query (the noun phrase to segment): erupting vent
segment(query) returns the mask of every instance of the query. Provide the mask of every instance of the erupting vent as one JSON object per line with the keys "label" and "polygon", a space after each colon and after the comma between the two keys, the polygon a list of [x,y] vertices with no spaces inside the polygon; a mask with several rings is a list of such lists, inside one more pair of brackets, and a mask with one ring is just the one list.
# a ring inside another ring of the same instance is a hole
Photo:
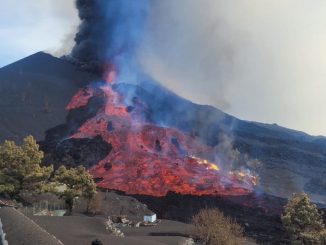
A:
{"label": "erupting vent", "polygon": [[165,196],[169,191],[182,194],[203,195],[244,195],[252,191],[256,183],[256,177],[250,173],[238,172],[227,172],[221,171],[217,163],[212,163],[207,160],[197,157],[213,150],[211,148],[203,144],[199,140],[176,129],[157,126],[146,121],[143,116],[146,111],[146,105],[134,97],[132,105],[126,105],[124,101],[124,95],[115,91],[112,86],[115,75],[109,72],[107,81],[98,86],[85,88],[78,91],[65,109],[70,110],[86,106],[90,98],[97,96],[104,96],[106,103],[96,116],[85,122],[71,138],[92,138],[100,135],[103,140],[112,145],[113,149],[107,156],[89,170],[96,179],[101,180],[97,183],[99,187],[123,191],[129,194],[142,194],[156,196]]}

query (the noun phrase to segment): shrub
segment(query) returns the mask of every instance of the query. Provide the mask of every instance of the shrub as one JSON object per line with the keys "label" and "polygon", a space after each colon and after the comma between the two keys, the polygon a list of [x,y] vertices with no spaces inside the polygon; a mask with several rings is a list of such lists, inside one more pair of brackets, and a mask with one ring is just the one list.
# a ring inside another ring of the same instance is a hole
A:
{"label": "shrub", "polygon": [[229,217],[225,217],[222,212],[217,209],[203,209],[197,214],[193,217],[194,233],[195,238],[199,239],[205,243],[203,244],[216,245],[236,245],[241,244],[244,240],[243,232],[243,228],[233,220]]}
{"label": "shrub", "polygon": [[94,215],[96,214],[100,214],[102,210],[102,196],[100,192],[97,192],[89,201],[87,209],[87,213]]}
{"label": "shrub", "polygon": [[301,193],[299,194],[294,194],[289,200],[286,206],[285,206],[283,215],[281,217],[282,223],[284,228],[292,238],[293,243],[298,244],[326,244],[326,232],[322,217],[322,212],[319,212],[315,204],[311,203],[309,196],[305,193]]}

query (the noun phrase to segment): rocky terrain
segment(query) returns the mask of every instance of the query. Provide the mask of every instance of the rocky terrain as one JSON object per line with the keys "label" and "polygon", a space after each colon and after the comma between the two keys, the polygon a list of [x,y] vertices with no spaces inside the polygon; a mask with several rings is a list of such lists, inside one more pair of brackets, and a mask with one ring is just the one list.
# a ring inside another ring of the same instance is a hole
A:
{"label": "rocky terrain", "polygon": [[[275,195],[286,197],[293,192],[305,190],[316,200],[320,202],[325,202],[325,182],[323,178],[326,173],[326,139],[322,137],[315,137],[301,132],[288,129],[279,126],[245,121],[238,119],[210,106],[194,104],[165,89],[158,84],[151,82],[143,82],[138,85],[117,84],[117,90],[122,89],[132,91],[148,106],[149,116],[153,122],[177,128],[197,135],[210,145],[216,145],[218,141],[218,135],[223,132],[229,135],[233,141],[234,148],[255,158],[259,159],[262,164],[259,173],[262,191]],[[9,139],[20,140],[28,134],[32,134],[39,140],[45,140],[46,131],[59,125],[69,122],[65,108],[74,93],[88,82],[96,79],[96,75],[80,71],[74,66],[68,62],[44,53],[38,53],[0,69],[1,120],[0,125],[1,131],[0,140]],[[74,151],[74,155],[66,153],[72,150],[66,150],[61,154],[78,157],[79,150]],[[71,143],[65,143],[57,147],[70,148]],[[77,123],[75,119],[70,119],[70,126]],[[79,114],[89,119],[90,116],[83,112]],[[55,137],[53,133],[48,133],[51,137]],[[100,153],[93,161],[101,157]],[[61,160],[64,156],[55,156]],[[95,106],[100,102],[93,101]],[[46,142],[53,142],[51,139]]]}
{"label": "rocky terrain", "polygon": [[[173,128],[183,133],[200,140],[202,144],[214,149],[223,142],[220,135],[225,135],[230,145],[249,158],[259,160],[260,164],[255,170],[259,177],[259,183],[252,194],[236,197],[225,197],[182,195],[169,193],[164,197],[156,197],[145,195],[133,195],[136,199],[158,214],[162,218],[188,222],[194,213],[204,207],[218,207],[228,215],[233,217],[245,227],[247,235],[265,244],[282,244],[288,241],[281,227],[279,215],[287,197],[294,192],[305,191],[317,202],[326,204],[326,183],[324,179],[326,175],[326,138],[321,136],[317,137],[276,125],[245,121],[236,118],[210,106],[195,104],[182,98],[153,81],[144,81],[137,84],[113,84],[112,89],[118,93],[133,94],[133,102],[141,101],[146,108],[143,113],[146,120],[163,128]],[[30,133],[37,138],[45,155],[44,163],[48,164],[73,166],[81,164],[90,169],[109,154],[114,147],[98,136],[90,138],[70,137],[88,120],[94,117],[103,104],[101,97],[90,98],[84,107],[70,110],[65,109],[72,97],[81,88],[98,79],[97,75],[81,71],[68,62],[44,53],[38,53],[0,69],[0,141],[11,139],[18,141]],[[111,204],[120,208],[120,203]],[[160,143],[153,146],[160,149]],[[178,144],[171,142],[178,149]],[[109,123],[106,129],[110,131]],[[105,171],[110,171],[109,165]]]}

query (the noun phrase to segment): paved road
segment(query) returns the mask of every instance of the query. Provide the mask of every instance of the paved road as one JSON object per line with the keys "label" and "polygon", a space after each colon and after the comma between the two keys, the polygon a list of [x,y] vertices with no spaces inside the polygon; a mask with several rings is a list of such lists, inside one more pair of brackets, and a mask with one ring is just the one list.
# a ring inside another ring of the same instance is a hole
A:
{"label": "paved road", "polygon": [[7,207],[2,207],[4,208],[0,208],[0,217],[3,225],[3,229],[6,234],[6,238],[10,245],[30,245],[34,244],[41,245],[63,245],[60,241],[51,235],[34,222],[18,211],[16,209]]}

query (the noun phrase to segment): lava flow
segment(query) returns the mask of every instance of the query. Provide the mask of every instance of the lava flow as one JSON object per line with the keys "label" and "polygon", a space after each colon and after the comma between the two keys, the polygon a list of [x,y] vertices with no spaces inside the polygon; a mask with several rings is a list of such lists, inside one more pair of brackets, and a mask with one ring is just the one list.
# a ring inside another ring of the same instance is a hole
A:
{"label": "lava flow", "polygon": [[116,74],[108,73],[106,82],[96,87],[89,87],[79,90],[65,109],[70,110],[86,106],[91,98],[95,96],[103,96],[106,102],[96,116],[85,122],[71,138],[92,138],[96,136],[101,136],[103,140],[112,146],[111,152],[103,159],[88,171],[98,180],[97,185],[103,188],[119,190],[129,194],[140,194],[156,196],[163,196],[170,192],[195,195],[244,195],[251,192],[256,183],[256,176],[248,173],[238,171],[228,172],[221,171],[217,163],[212,163],[207,160],[196,157],[213,150],[211,148],[203,144],[197,139],[174,128],[167,128],[158,126],[146,121],[142,115],[146,112],[146,105],[134,97],[132,106],[127,106],[124,102],[124,95],[115,91],[112,86]]}

